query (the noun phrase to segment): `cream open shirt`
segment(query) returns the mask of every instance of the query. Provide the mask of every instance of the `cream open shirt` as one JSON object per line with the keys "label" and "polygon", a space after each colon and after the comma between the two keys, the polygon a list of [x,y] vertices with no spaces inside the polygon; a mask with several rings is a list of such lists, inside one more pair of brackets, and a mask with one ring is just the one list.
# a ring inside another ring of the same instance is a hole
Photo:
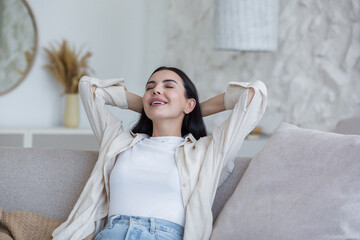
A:
{"label": "cream open shirt", "polygon": [[[213,132],[212,136],[203,137],[197,140],[190,134],[185,137],[185,141],[177,147],[175,154],[177,167],[179,172],[183,202],[185,207],[186,215],[184,240],[206,240],[210,238],[213,221],[211,208],[216,192],[223,165],[228,172],[232,170],[234,161],[244,139],[260,120],[266,108],[267,91],[265,86],[260,80],[252,83],[242,82],[230,82],[225,94],[225,108],[232,111],[224,123]],[[113,79],[101,80],[83,76],[79,84],[79,92],[92,128],[97,139],[101,144],[98,159],[90,176],[78,200],[66,221],[53,232],[54,239],[75,240],[83,239],[93,232],[98,233],[106,223],[109,204],[109,177],[114,165],[117,154],[129,148],[142,139],[149,136],[142,134],[135,134],[130,131],[123,131],[122,121],[111,114],[105,105],[113,105],[124,109],[128,108],[124,87],[125,83],[123,79]],[[255,94],[250,104],[246,107],[248,96],[248,88],[254,88]],[[95,101],[92,92],[92,84],[97,86]]]}

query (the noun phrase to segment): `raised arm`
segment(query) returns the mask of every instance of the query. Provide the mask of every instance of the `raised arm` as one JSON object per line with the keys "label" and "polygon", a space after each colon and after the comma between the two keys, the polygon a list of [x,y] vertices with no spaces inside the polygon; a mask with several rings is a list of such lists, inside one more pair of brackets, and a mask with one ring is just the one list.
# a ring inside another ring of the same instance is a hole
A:
{"label": "raised arm", "polygon": [[[136,94],[132,93],[128,91],[127,90],[125,86],[125,89],[126,97],[128,105],[128,109],[134,111],[138,113],[141,113],[143,107],[142,98],[142,97]],[[96,96],[95,91],[97,87],[98,86],[94,85],[92,87],[93,97],[95,100]]]}
{"label": "raised arm", "polygon": [[105,107],[108,105],[116,106],[120,108],[127,109],[128,105],[125,93],[125,83],[123,79],[108,79],[102,80],[85,76],[80,79],[79,85],[79,92],[84,108],[93,131],[99,143],[101,143],[104,133],[107,127],[111,125],[114,130],[117,129],[122,131],[122,124],[121,120],[112,115],[110,111]]}
{"label": "raised arm", "polygon": [[136,94],[130,92],[125,89],[126,91],[126,96],[128,103],[128,107],[129,109],[138,113],[141,113],[143,106],[142,97]]}
{"label": "raised arm", "polygon": [[[201,108],[202,116],[204,117],[221,112],[226,110],[224,97],[225,99],[225,93],[223,93],[221,94],[216,96],[209,99],[205,101],[200,104]],[[251,101],[254,96],[255,92],[253,88],[250,88],[249,91],[248,97],[247,106],[249,105]]]}
{"label": "raised arm", "polygon": [[[211,163],[211,169],[222,169],[225,178],[221,179],[220,184],[224,181],[233,168],[234,161],[237,156],[242,143],[245,138],[258,123],[262,117],[265,111],[267,103],[267,89],[263,82],[259,81],[254,82],[230,82],[223,99],[225,108],[232,111],[225,122],[214,130],[212,136],[213,138],[214,150],[211,154],[215,156],[215,161]],[[214,174],[218,174],[217,177],[220,177],[220,173],[214,170]],[[212,196],[215,196],[216,191],[214,191]],[[217,184],[216,180],[213,184]]]}

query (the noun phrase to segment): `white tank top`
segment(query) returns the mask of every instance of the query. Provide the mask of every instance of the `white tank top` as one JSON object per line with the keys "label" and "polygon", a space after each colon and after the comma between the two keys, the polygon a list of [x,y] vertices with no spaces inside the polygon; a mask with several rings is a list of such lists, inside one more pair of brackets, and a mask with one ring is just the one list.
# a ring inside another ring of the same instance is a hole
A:
{"label": "white tank top", "polygon": [[170,137],[155,137],[145,138],[127,150],[119,154],[114,167],[110,175],[110,197],[109,216],[122,214],[123,215],[149,217],[164,219],[178,224],[184,226],[185,220],[185,212],[182,199],[179,175],[175,160],[175,148],[185,140],[180,137],[168,136]]}

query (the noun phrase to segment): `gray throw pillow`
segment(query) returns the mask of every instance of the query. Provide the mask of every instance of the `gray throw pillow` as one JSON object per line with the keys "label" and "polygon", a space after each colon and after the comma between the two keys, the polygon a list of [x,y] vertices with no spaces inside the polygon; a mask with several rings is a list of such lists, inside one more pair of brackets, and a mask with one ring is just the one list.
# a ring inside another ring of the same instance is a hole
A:
{"label": "gray throw pillow", "polygon": [[239,184],[219,215],[215,223],[211,239],[247,239],[265,240],[312,239],[320,240],[339,239],[360,239],[360,136],[354,135],[345,135],[308,129],[304,129],[282,122],[263,148],[252,160]]}

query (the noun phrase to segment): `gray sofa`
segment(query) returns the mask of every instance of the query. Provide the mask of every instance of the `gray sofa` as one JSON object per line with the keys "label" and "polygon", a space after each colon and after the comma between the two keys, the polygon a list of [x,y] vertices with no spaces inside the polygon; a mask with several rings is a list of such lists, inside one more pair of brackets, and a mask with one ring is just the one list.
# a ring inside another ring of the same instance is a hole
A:
{"label": "gray sofa", "polygon": [[[98,156],[98,152],[89,151],[31,148],[0,148],[0,207],[4,212],[19,211],[25,211],[34,213],[51,218],[62,220],[66,219],[79,196],[86,182],[90,175]],[[216,218],[228,198],[232,193],[243,174],[244,166],[248,165],[250,158],[240,158],[235,161],[235,166],[233,171],[226,181],[218,190],[216,198],[213,207],[214,218]]]}
{"label": "gray sofa", "polygon": [[[214,226],[211,239],[350,239],[360,239],[360,136],[352,135],[344,135],[301,128],[285,123],[280,125],[261,151],[253,158],[236,158],[234,170],[224,183],[219,187],[213,204]],[[20,148],[0,148],[0,207],[4,212],[19,211],[27,211],[51,218],[65,220],[74,205],[88,178],[97,159],[98,152],[67,150]]]}

